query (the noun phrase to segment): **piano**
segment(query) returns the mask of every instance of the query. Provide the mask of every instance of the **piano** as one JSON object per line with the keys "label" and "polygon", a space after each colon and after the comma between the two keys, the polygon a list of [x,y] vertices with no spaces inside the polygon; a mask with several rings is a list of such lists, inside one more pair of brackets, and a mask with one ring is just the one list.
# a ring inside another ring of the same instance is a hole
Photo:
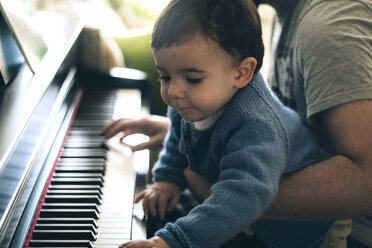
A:
{"label": "piano", "polygon": [[[24,52],[6,13],[1,10],[0,17],[0,68],[1,72],[0,89],[0,247],[94,247],[101,248],[116,247],[120,244],[131,239],[146,238],[146,231],[135,211],[140,211],[133,204],[134,193],[143,186],[142,181],[147,166],[146,154],[135,155],[121,147],[117,149],[109,149],[110,145],[100,133],[101,128],[112,120],[121,117],[135,117],[148,112],[148,82],[145,74],[137,70],[116,68],[120,75],[108,72],[99,72],[85,68],[80,62],[82,46],[81,38],[84,31],[84,25],[79,21],[60,22],[61,27],[55,27],[57,33],[64,38],[56,51],[48,50],[35,67]],[[140,173],[136,164],[145,169]]]}

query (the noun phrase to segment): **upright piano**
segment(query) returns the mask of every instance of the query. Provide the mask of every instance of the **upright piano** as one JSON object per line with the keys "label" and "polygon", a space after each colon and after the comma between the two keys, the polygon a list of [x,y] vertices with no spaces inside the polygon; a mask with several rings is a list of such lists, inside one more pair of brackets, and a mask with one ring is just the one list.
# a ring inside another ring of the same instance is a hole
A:
{"label": "upright piano", "polygon": [[[125,149],[120,152],[108,149],[109,145],[100,132],[103,126],[115,118],[135,115],[146,112],[148,108],[148,83],[145,75],[139,71],[119,68],[120,75],[86,69],[80,62],[82,46],[81,37],[85,26],[79,22],[66,21],[54,29],[64,38],[58,49],[47,51],[36,67],[32,67],[18,40],[5,13],[0,12],[0,63],[1,67],[0,96],[0,247],[114,247],[133,238],[144,238],[146,234],[136,216],[133,201],[137,175],[135,156]],[[138,159],[138,163],[146,162]]]}

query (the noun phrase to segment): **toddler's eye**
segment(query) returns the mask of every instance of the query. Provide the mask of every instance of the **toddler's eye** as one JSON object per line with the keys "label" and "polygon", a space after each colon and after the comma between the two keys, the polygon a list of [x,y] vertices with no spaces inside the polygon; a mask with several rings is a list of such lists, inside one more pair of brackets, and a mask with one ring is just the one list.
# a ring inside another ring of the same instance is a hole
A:
{"label": "toddler's eye", "polygon": [[160,76],[159,79],[160,82],[169,82],[170,81],[170,77],[168,76]]}
{"label": "toddler's eye", "polygon": [[191,84],[196,84],[200,83],[203,79],[204,78],[186,78],[187,82]]}

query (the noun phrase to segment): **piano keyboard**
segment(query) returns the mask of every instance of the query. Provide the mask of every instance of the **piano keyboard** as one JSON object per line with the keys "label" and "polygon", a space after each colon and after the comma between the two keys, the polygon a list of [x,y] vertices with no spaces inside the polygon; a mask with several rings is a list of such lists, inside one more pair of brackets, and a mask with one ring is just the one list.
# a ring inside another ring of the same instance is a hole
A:
{"label": "piano keyboard", "polygon": [[109,91],[104,94],[100,92],[84,92],[80,104],[56,163],[54,172],[44,198],[28,247],[89,247],[104,248],[115,247],[132,238],[132,228],[133,198],[135,183],[135,173],[132,158],[121,156],[114,152],[108,150],[105,139],[100,133],[102,127],[112,120],[113,109],[115,105],[115,91]]}

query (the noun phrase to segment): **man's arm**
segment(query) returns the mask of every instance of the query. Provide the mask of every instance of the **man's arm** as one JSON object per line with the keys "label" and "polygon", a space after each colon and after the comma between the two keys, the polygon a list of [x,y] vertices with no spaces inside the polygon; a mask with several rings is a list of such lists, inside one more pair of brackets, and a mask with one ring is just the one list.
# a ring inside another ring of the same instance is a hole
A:
{"label": "man's arm", "polygon": [[329,135],[329,140],[333,145],[336,156],[324,161],[308,167],[298,172],[289,175],[283,176],[280,182],[278,194],[270,207],[264,215],[262,219],[293,220],[320,220],[339,219],[370,215],[372,214],[372,100],[360,100],[334,107],[319,114],[320,120]]}

